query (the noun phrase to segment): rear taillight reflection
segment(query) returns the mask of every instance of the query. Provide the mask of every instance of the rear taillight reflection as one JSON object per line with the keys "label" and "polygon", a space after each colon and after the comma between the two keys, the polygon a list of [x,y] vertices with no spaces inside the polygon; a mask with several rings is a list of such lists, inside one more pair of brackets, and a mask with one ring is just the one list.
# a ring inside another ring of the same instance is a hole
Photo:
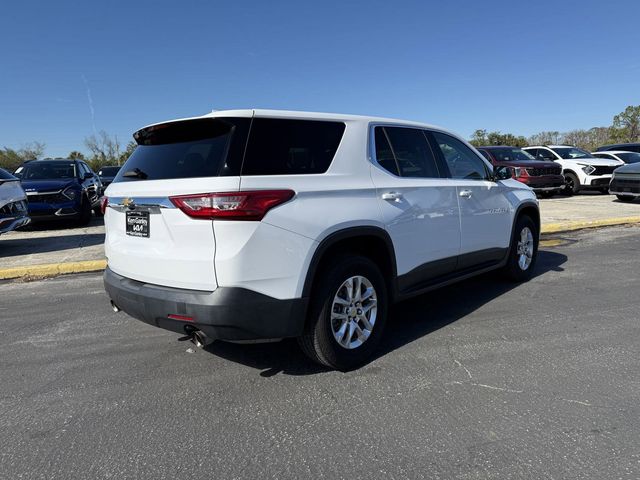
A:
{"label": "rear taillight reflection", "polygon": [[249,220],[261,220],[269,210],[293,198],[295,192],[288,190],[260,190],[252,191],[217,193],[208,193],[176,196],[170,197],[172,203],[190,217],[204,219]]}

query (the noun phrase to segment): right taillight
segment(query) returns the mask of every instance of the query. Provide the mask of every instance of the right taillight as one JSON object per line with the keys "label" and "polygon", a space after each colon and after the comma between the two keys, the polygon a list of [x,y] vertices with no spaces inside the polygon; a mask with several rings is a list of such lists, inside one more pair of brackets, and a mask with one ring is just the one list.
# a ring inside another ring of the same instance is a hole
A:
{"label": "right taillight", "polygon": [[108,203],[108,197],[104,196],[103,196],[101,200],[101,211],[103,215],[105,214]]}
{"label": "right taillight", "polygon": [[221,193],[209,193],[175,196],[169,197],[172,203],[187,215],[193,218],[206,219],[247,220],[261,220],[269,210],[293,198],[295,192],[288,190],[258,190],[254,191],[229,192]]}

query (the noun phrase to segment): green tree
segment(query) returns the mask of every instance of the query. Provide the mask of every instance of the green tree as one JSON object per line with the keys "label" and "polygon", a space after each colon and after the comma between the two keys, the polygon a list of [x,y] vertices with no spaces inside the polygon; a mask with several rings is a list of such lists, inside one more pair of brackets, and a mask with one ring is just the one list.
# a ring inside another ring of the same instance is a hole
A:
{"label": "green tree", "polygon": [[543,131],[531,136],[528,140],[529,145],[543,145],[558,144],[562,142],[562,134],[558,131]]}
{"label": "green tree", "polygon": [[137,143],[134,141],[130,141],[126,146],[124,152],[122,152],[118,161],[118,165],[122,165],[131,155],[137,146]]}
{"label": "green tree", "polygon": [[640,105],[636,106],[629,106],[622,112],[614,117],[612,128],[612,136],[616,141],[623,142],[635,142],[640,141]]}
{"label": "green tree", "polygon": [[78,151],[73,151],[69,153],[67,158],[77,160],[86,160],[84,154]]}
{"label": "green tree", "polygon": [[26,160],[33,160],[43,156],[45,149],[45,144],[40,142],[32,142],[22,146],[20,149],[16,150],[8,147],[0,148],[0,168],[3,168],[9,171],[13,171]]}
{"label": "green tree", "polygon": [[117,136],[112,136],[101,130],[97,135],[91,135],[85,138],[84,143],[91,154],[88,160],[88,162],[94,171],[99,170],[102,166],[109,165],[118,165],[122,154]]}
{"label": "green tree", "polygon": [[527,139],[523,136],[518,136],[508,133],[504,134],[498,131],[489,132],[483,129],[477,129],[472,135],[470,143],[476,147],[486,145],[486,146],[493,145],[498,146],[503,145],[521,147],[528,145]]}

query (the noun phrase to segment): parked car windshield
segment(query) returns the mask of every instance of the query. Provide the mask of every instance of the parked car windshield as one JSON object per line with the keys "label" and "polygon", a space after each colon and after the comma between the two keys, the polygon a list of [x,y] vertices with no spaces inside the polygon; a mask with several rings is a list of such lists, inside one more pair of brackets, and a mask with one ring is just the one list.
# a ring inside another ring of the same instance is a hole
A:
{"label": "parked car windshield", "polygon": [[76,167],[74,162],[57,162],[35,161],[24,165],[15,172],[22,180],[32,180],[67,179],[76,178]]}
{"label": "parked car windshield", "polygon": [[557,147],[552,149],[562,158],[565,159],[592,158],[593,157],[590,153],[584,150],[578,148],[572,147]]}
{"label": "parked car windshield", "polygon": [[616,155],[626,163],[636,163],[640,162],[640,153],[634,152],[626,152],[622,153],[619,153]]}
{"label": "parked car windshield", "polygon": [[16,177],[12,175],[8,172],[0,168],[0,181],[9,180],[16,180]]}
{"label": "parked car windshield", "polygon": [[519,148],[500,148],[498,149],[490,149],[490,151],[496,160],[500,162],[519,161],[533,161],[536,159],[534,157],[525,151]]}

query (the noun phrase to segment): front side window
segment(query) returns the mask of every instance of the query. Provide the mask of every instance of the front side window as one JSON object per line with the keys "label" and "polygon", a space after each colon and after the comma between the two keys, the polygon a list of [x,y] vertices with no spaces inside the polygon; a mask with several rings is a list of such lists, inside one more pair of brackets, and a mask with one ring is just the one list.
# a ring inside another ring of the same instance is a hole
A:
{"label": "front side window", "polygon": [[422,130],[410,128],[396,127],[383,127],[386,133],[390,142],[398,167],[401,177],[426,178],[439,178],[439,174],[435,159],[427,140]]}
{"label": "front side window", "polygon": [[555,157],[552,152],[546,149],[542,148],[541,148],[537,150],[537,154],[536,158],[544,160],[555,160]]}
{"label": "front side window", "polygon": [[447,134],[439,132],[431,132],[449,168],[452,178],[457,179],[464,179],[483,180],[487,178],[487,171],[484,162],[472,150],[459,140]]}
{"label": "front side window", "polygon": [[336,153],[346,127],[344,123],[340,122],[283,119],[256,118],[253,122],[242,168],[242,176],[277,175],[320,174],[327,171]]}

